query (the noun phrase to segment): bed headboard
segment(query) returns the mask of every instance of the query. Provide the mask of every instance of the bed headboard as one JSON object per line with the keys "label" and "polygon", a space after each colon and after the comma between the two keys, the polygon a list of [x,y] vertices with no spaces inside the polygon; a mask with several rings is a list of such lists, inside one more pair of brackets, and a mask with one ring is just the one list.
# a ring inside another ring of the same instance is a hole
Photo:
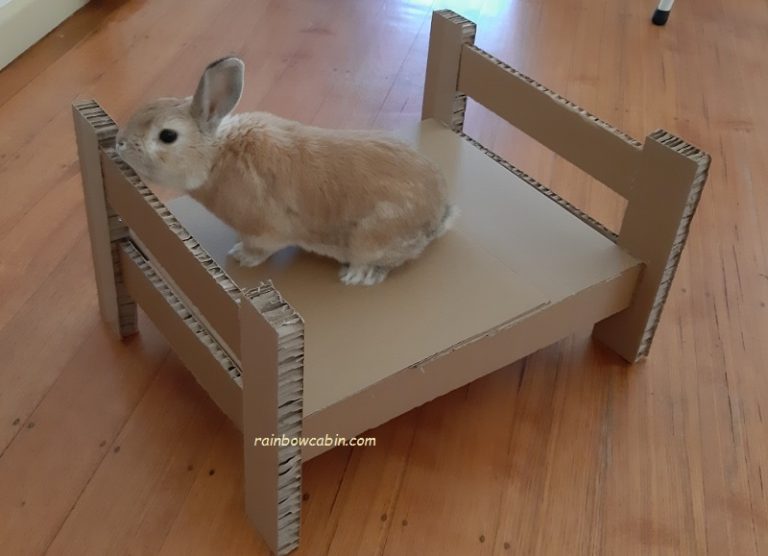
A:
{"label": "bed headboard", "polygon": [[[432,118],[442,122],[474,143],[490,156],[577,217],[614,241],[646,265],[632,307],[597,325],[595,335],[628,360],[633,361],[647,354],[687,236],[692,216],[699,201],[710,163],[709,155],[672,134],[660,129],[653,132],[641,143],[504,63],[475,45],[476,25],[450,9],[433,12],[422,111],[422,119]],[[604,184],[629,202],[619,232],[615,234],[593,218],[462,132],[468,96],[515,127]]]}

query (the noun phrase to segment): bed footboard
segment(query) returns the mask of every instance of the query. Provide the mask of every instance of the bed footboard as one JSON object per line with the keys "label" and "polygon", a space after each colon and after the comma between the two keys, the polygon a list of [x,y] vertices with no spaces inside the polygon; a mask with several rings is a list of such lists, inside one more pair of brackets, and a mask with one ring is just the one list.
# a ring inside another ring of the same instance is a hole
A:
{"label": "bed footboard", "polygon": [[[118,126],[95,101],[75,103],[74,116],[101,314],[123,338],[137,331],[137,303],[160,330],[177,355],[216,404],[244,434],[245,505],[251,521],[275,554],[282,556],[298,545],[301,502],[301,446],[296,443],[303,426],[303,321],[269,283],[244,293],[132,170],[115,156],[113,145]],[[292,441],[289,445],[254,445],[255,438],[274,439],[284,436]]]}

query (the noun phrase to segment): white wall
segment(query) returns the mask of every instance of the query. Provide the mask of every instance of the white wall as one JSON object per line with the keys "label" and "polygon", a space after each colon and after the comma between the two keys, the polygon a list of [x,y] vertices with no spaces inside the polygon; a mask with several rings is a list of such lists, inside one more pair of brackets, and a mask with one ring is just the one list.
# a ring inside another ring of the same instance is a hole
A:
{"label": "white wall", "polygon": [[0,0],[0,69],[5,66],[48,33],[78,9],[86,4],[89,0]]}

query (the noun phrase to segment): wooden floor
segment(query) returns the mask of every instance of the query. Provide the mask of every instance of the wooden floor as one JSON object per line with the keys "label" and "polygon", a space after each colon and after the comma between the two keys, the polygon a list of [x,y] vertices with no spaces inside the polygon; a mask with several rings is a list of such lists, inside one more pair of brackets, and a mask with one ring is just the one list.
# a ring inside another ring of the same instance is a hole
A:
{"label": "wooden floor", "polygon": [[[712,172],[649,361],[630,369],[582,333],[375,429],[376,448],[336,449],[306,465],[302,547],[297,555],[635,554],[736,555],[768,554],[768,29],[768,3],[761,0],[698,0],[678,3],[666,29],[649,25],[654,0],[470,0],[444,3],[479,23],[478,44],[604,119],[640,138],[659,126],[679,134],[713,154]],[[70,112],[74,98],[95,97],[121,121],[139,102],[159,95],[188,94],[208,60],[235,51],[248,63],[247,91],[240,108],[265,110],[324,126],[393,128],[419,117],[431,2],[416,0],[223,0],[219,2],[95,0],[0,74],[0,555],[267,554],[267,550],[248,525],[243,513],[241,439],[169,350],[155,328],[142,317],[141,335],[121,344],[99,322]],[[474,106],[465,130],[614,226],[622,205],[573,169]]]}

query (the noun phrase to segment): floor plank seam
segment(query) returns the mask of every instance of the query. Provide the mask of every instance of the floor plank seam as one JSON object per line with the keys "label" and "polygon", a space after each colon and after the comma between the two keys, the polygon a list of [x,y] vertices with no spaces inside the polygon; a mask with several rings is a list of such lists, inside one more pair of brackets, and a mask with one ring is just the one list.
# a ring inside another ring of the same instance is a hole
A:
{"label": "floor plank seam", "polygon": [[166,354],[161,359],[156,367],[154,374],[151,380],[147,380],[147,384],[138,398],[134,407],[128,414],[119,428],[102,456],[94,467],[92,472],[64,516],[44,549],[43,554],[48,554],[52,546],[65,526],[77,505],[95,476],[108,456],[113,453],[113,447],[116,441],[121,435],[141,404],[141,402],[148,393],[154,383],[159,379],[160,373],[167,361],[171,358],[173,354],[170,348],[166,348]]}

